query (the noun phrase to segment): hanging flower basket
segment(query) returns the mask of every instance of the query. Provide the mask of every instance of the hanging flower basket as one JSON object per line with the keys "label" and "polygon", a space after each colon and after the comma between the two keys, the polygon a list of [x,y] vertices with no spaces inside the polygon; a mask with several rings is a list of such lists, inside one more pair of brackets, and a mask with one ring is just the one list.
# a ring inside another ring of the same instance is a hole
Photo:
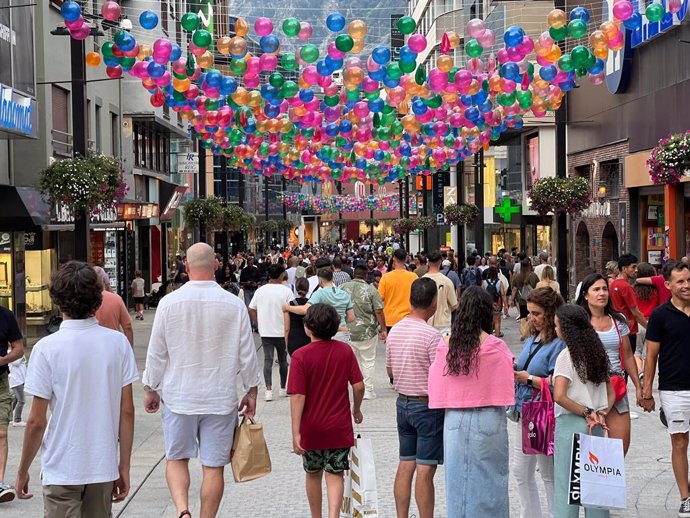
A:
{"label": "hanging flower basket", "polygon": [[435,218],[431,216],[419,216],[414,220],[416,228],[423,231],[431,228],[435,227],[437,223]]}
{"label": "hanging flower basket", "polygon": [[415,220],[408,218],[401,218],[393,221],[392,226],[395,233],[402,235],[414,230],[416,228],[416,224]]}
{"label": "hanging flower basket", "polygon": [[229,205],[225,207],[222,207],[216,217],[210,225],[213,229],[227,231],[246,231],[253,227],[255,223],[255,217],[249,214],[242,208],[236,205]]}
{"label": "hanging flower basket", "polygon": [[292,221],[288,220],[282,220],[277,222],[278,224],[279,230],[284,230],[288,231],[292,230],[295,226],[295,225]]}
{"label": "hanging flower basket", "polygon": [[185,221],[188,225],[194,226],[203,224],[211,227],[215,227],[223,209],[222,204],[220,199],[215,197],[209,197],[207,198],[197,198],[186,202],[183,209],[183,213]]}
{"label": "hanging flower basket", "polygon": [[268,221],[264,221],[259,224],[259,229],[264,232],[275,232],[279,230],[279,223],[273,220],[266,220]]}
{"label": "hanging flower basket", "polygon": [[460,204],[449,204],[444,209],[444,217],[447,224],[452,225],[463,225],[472,223],[479,215],[479,209],[475,204],[465,203]]}
{"label": "hanging flower basket", "polygon": [[343,227],[347,226],[348,221],[344,219],[337,219],[332,221],[333,225],[339,227]]}
{"label": "hanging flower basket", "polygon": [[79,156],[72,159],[58,160],[39,173],[39,189],[52,206],[58,204],[73,215],[79,211],[84,211],[89,215],[110,209],[119,204],[124,198],[128,190],[123,174],[118,162],[115,158],[102,155],[95,155],[87,157]]}
{"label": "hanging flower basket", "polygon": [[682,176],[686,176],[690,175],[690,129],[684,133],[672,135],[660,140],[657,147],[653,149],[647,162],[651,181],[655,184],[674,184],[679,182]]}
{"label": "hanging flower basket", "polygon": [[550,177],[541,179],[534,183],[528,194],[530,201],[530,209],[543,216],[550,213],[557,214],[561,213],[572,214],[577,214],[587,209],[592,202],[592,193],[588,179],[581,177],[571,177],[565,178]]}
{"label": "hanging flower basket", "polygon": [[373,226],[374,227],[380,226],[379,225],[380,223],[378,219],[372,218],[368,218],[364,220],[365,225],[369,227]]}

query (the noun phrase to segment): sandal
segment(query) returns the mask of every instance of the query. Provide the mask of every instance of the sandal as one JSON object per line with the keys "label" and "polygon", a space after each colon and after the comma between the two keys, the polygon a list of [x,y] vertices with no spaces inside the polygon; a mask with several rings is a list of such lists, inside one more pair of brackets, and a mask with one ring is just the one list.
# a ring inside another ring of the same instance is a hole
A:
{"label": "sandal", "polygon": [[189,516],[191,518],[192,515],[191,514],[188,510],[184,510],[179,516],[178,518],[184,518],[185,516]]}

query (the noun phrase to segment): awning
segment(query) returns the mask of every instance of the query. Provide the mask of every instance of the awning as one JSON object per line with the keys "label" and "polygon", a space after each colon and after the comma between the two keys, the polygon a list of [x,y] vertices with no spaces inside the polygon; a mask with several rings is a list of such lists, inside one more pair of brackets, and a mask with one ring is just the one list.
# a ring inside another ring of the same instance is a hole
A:
{"label": "awning", "polygon": [[7,231],[35,231],[46,225],[50,225],[50,211],[49,206],[43,199],[41,194],[37,189],[29,187],[17,187],[9,185],[0,185],[0,229]]}
{"label": "awning", "polygon": [[188,188],[187,186],[182,186],[163,181],[159,181],[159,197],[161,210],[159,218],[162,222],[171,220],[181,201]]}

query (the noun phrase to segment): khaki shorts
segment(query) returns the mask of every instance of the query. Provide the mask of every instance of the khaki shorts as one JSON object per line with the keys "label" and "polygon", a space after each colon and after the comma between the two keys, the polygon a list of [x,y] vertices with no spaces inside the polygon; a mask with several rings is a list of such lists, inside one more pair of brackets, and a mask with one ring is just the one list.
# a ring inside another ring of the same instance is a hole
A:
{"label": "khaki shorts", "polygon": [[111,518],[113,482],[91,484],[62,486],[58,485],[43,486],[44,504],[44,518],[58,517],[63,518]]}
{"label": "khaki shorts", "polygon": [[12,396],[10,392],[8,374],[4,373],[0,375],[0,429],[7,429],[11,420],[12,404]]}

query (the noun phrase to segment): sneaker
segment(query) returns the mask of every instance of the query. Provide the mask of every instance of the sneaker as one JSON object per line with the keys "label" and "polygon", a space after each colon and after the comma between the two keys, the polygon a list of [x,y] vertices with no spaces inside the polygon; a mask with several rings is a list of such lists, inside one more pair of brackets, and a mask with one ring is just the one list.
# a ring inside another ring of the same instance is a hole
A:
{"label": "sneaker", "polygon": [[681,518],[690,518],[690,497],[687,498],[683,500],[682,501],[677,516]]}
{"label": "sneaker", "polygon": [[16,490],[7,484],[0,482],[0,503],[4,503],[9,502],[15,499],[16,495]]}
{"label": "sneaker", "polygon": [[366,389],[363,398],[365,400],[372,400],[377,398],[376,393],[372,390],[373,391],[368,391]]}
{"label": "sneaker", "polygon": [[273,391],[271,390],[267,390],[265,391],[264,400],[267,401],[272,401],[273,399]]}
{"label": "sneaker", "polygon": [[279,397],[286,397],[288,396],[287,392],[285,388],[280,388],[279,391]]}
{"label": "sneaker", "polygon": [[26,427],[27,425],[27,423],[22,421],[13,421],[12,424],[13,427]]}

